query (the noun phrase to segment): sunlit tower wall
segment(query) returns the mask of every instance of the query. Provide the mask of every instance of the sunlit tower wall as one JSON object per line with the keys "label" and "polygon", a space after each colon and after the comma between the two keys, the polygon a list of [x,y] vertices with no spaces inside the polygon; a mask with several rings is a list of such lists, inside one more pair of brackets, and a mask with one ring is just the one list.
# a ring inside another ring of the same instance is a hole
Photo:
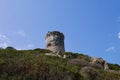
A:
{"label": "sunlit tower wall", "polygon": [[45,38],[46,44],[46,49],[47,49],[57,54],[61,54],[65,52],[64,41],[65,37],[64,39],[64,34],[58,31],[48,31],[48,33],[47,33]]}

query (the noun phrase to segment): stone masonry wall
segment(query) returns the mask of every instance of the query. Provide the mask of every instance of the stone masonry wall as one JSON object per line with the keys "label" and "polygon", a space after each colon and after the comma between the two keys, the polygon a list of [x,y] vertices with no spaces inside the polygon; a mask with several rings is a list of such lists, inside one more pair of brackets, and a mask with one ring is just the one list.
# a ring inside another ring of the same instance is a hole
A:
{"label": "stone masonry wall", "polygon": [[48,32],[45,38],[46,42],[46,49],[50,50],[57,54],[58,53],[64,53],[65,52],[64,43],[64,37],[63,33],[62,33],[58,31],[51,31],[53,32]]}

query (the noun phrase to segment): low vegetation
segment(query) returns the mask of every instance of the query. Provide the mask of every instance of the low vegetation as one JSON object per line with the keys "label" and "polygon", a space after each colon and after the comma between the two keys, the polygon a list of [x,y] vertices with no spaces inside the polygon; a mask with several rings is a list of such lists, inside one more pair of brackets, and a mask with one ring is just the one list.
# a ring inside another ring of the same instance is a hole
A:
{"label": "low vegetation", "polygon": [[[97,69],[87,66],[87,68],[84,66],[80,64],[79,65],[73,64],[69,61],[75,61],[71,59],[73,59],[77,60],[78,59],[83,59],[80,61],[88,62],[90,61],[89,57],[85,55],[81,54],[76,54],[69,52],[64,53],[69,56],[65,59],[61,58],[62,57],[48,56],[44,54],[52,52],[47,50],[42,49],[26,50],[17,50],[14,48],[10,47],[5,49],[0,49],[0,80],[118,80],[120,79],[120,75],[119,73],[115,73],[107,71],[102,71],[104,70]],[[109,64],[110,68],[113,70],[119,70],[120,68],[120,66],[111,64]],[[96,76],[97,75],[99,76]],[[91,76],[93,77],[90,77]]]}

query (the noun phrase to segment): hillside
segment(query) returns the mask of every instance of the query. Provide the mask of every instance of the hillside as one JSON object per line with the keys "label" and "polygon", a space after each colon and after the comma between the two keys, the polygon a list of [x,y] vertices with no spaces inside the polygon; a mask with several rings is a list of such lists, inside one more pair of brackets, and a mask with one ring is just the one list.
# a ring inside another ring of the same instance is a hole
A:
{"label": "hillside", "polygon": [[65,56],[63,55],[60,56],[62,57],[55,56],[49,56],[44,54],[49,53],[51,53],[51,51],[46,50],[42,49],[26,50],[16,50],[13,48],[9,48],[11,47],[4,49],[0,49],[0,80],[118,80],[120,79],[120,75],[119,70],[120,70],[120,66],[116,64],[108,64],[110,70],[103,70],[100,65],[97,64],[91,65],[91,61],[89,56],[82,54],[80,54],[68,52],[63,53],[68,57],[64,58],[61,56]]}

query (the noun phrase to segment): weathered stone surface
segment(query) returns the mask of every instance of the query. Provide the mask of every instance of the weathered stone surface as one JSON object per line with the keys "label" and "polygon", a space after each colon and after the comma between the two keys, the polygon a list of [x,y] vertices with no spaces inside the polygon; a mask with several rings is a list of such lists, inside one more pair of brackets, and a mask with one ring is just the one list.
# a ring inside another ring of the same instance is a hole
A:
{"label": "weathered stone surface", "polygon": [[98,58],[92,57],[91,60],[92,63],[99,64],[102,66],[104,70],[109,70],[109,68],[107,62],[101,58]]}
{"label": "weathered stone surface", "polygon": [[68,64],[73,64],[81,66],[90,66],[89,62],[88,62],[83,59],[70,59],[72,60],[68,60]]}
{"label": "weathered stone surface", "polygon": [[101,64],[93,63],[87,61],[83,59],[70,59],[69,61],[68,59],[68,64],[72,64],[80,66],[83,66],[92,67],[96,69],[103,69],[103,66]]}
{"label": "weathered stone surface", "polygon": [[103,66],[100,64],[94,63],[90,63],[90,66],[96,69],[102,69],[103,71]]}
{"label": "weathered stone surface", "polygon": [[64,43],[64,37],[63,33],[62,33],[58,31],[51,31],[53,32],[48,32],[45,38],[46,42],[46,49],[50,50],[56,54],[60,55],[58,54],[63,53],[65,52]]}

